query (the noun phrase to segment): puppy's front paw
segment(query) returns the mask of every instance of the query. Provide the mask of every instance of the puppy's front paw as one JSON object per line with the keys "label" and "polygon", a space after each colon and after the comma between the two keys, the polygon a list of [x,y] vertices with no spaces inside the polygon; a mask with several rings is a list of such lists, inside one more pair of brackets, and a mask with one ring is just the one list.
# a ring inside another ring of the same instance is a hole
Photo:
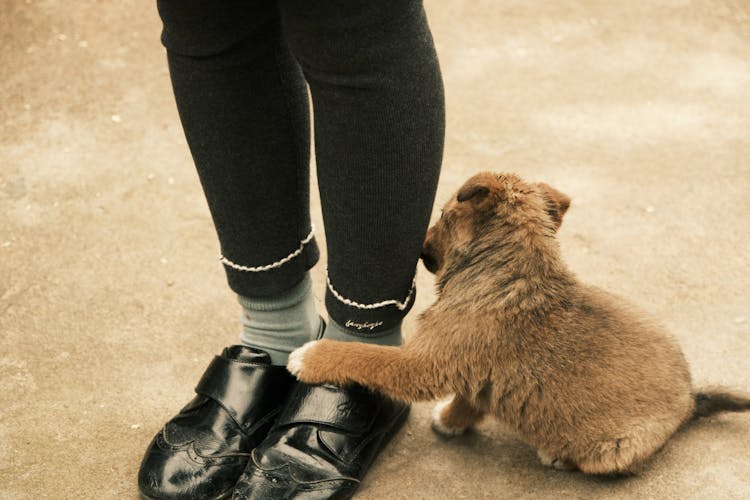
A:
{"label": "puppy's front paw", "polygon": [[309,341],[289,354],[287,365],[287,368],[289,372],[300,380],[305,381],[303,378],[307,370],[305,370],[306,364],[305,360],[307,356],[315,347],[318,341]]}
{"label": "puppy's front paw", "polygon": [[446,409],[452,402],[452,400],[448,400],[437,403],[433,410],[431,426],[435,432],[445,437],[452,437],[460,435],[466,431],[467,427],[458,427],[450,425],[450,423],[445,421],[444,414]]}
{"label": "puppy's front paw", "polygon": [[340,385],[345,382],[341,377],[341,358],[338,354],[337,346],[339,342],[328,340],[309,341],[291,353],[288,358],[287,367],[288,371],[297,377],[300,381],[311,384],[331,383]]}

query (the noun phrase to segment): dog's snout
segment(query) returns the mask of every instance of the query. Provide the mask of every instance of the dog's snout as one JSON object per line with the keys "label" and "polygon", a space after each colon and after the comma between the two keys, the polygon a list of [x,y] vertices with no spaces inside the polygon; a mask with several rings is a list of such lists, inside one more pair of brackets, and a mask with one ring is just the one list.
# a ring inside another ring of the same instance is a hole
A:
{"label": "dog's snout", "polygon": [[428,271],[432,273],[436,273],[439,267],[438,261],[435,255],[434,249],[432,247],[428,242],[425,242],[420,257],[425,267]]}
{"label": "dog's snout", "polygon": [[422,253],[421,258],[425,267],[429,272],[434,273],[437,271],[437,262],[432,256],[428,254]]}

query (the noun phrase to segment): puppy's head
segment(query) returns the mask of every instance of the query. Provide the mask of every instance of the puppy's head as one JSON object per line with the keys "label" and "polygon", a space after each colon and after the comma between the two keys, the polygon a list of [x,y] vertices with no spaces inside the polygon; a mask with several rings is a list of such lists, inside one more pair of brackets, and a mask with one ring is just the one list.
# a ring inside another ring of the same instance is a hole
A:
{"label": "puppy's head", "polygon": [[541,230],[553,235],[560,226],[571,201],[569,197],[544,183],[526,183],[514,174],[498,174],[484,172],[472,176],[443,207],[440,219],[428,230],[422,253],[422,259],[425,266],[432,273],[439,274],[453,253],[459,253],[473,242],[484,237],[491,237],[491,233],[498,225],[517,226],[528,224],[536,225]]}

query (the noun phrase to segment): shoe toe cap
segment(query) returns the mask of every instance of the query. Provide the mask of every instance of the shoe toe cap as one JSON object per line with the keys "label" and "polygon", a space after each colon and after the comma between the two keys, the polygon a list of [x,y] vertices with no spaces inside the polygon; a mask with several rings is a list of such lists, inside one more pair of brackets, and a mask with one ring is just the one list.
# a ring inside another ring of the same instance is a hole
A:
{"label": "shoe toe cap", "polygon": [[[176,450],[165,448],[158,435],[149,447],[141,465],[138,476],[139,491],[143,498],[157,500],[192,500],[198,498],[209,500],[228,498],[236,480],[244,468],[246,457],[229,457],[218,460],[198,456],[189,445]],[[213,462],[221,463],[221,467],[212,467]]]}
{"label": "shoe toe cap", "polygon": [[270,471],[261,470],[251,463],[245,471],[241,480],[235,487],[232,500],[261,500],[272,499],[319,500],[333,500],[350,498],[360,483],[355,478],[336,478],[313,481],[300,481],[294,474],[294,467],[290,465]]}

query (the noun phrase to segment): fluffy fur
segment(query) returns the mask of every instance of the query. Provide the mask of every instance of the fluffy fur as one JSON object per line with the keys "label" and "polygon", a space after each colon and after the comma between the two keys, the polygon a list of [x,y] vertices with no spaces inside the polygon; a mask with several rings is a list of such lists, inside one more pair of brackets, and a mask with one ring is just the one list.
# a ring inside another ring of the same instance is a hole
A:
{"label": "fluffy fur", "polygon": [[488,413],[512,426],[535,449],[544,464],[563,470],[579,469],[587,473],[633,473],[687,420],[721,411],[750,410],[750,395],[717,389],[694,393],[688,366],[675,340],[657,324],[610,293],[578,282],[562,261],[555,235],[571,199],[546,184],[530,184],[511,174],[481,173],[471,178],[445,206],[439,221],[428,231],[422,258],[427,268],[436,274],[438,300],[420,316],[419,328],[403,348],[322,340],[310,343],[290,355],[289,368],[300,380],[311,383],[360,384],[407,402],[453,397],[435,409],[433,429],[447,435],[457,435]]}

